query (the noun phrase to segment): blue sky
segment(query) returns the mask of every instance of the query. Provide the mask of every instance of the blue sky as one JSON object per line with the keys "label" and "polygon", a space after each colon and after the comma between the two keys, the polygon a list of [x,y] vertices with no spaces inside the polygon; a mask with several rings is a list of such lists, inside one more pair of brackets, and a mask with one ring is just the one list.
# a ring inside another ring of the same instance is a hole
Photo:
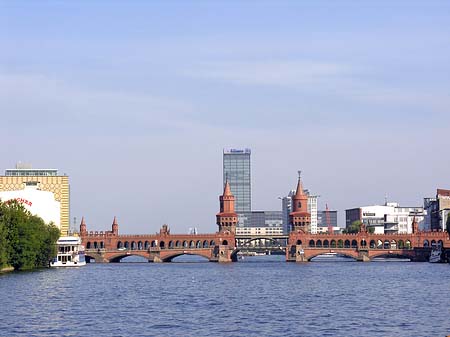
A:
{"label": "blue sky", "polygon": [[221,2],[189,1],[152,2],[142,1],[44,1],[40,2],[0,1],[0,132],[4,141],[0,151],[0,168],[11,168],[18,161],[31,162],[36,167],[55,167],[71,176],[71,216],[86,217],[90,229],[105,229],[117,214],[123,232],[154,232],[166,221],[174,231],[183,232],[194,225],[204,232],[213,230],[221,187],[222,147],[252,147],[253,209],[280,209],[279,197],[295,187],[297,169],[303,169],[305,186],[320,196],[320,204],[339,210],[341,222],[345,208],[384,202],[384,196],[405,205],[418,205],[438,187],[449,188],[450,80],[450,3],[443,1],[225,1]]}

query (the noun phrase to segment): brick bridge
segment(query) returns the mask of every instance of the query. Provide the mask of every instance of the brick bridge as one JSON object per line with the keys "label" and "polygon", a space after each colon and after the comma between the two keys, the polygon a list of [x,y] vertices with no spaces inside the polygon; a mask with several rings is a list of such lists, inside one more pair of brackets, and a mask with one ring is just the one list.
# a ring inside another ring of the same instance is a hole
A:
{"label": "brick bridge", "polygon": [[[118,232],[118,226],[116,218],[114,219],[111,231],[101,232],[94,232],[80,231],[82,242],[86,249],[86,256],[87,260],[93,259],[97,262],[118,262],[123,258],[129,256],[140,256],[145,258],[150,262],[169,262],[174,258],[181,255],[196,255],[204,257],[213,262],[230,262],[236,259],[235,242],[235,238],[234,234],[228,231],[219,232],[212,234],[171,234],[167,225],[163,225],[159,233],[146,235],[120,235]],[[81,227],[85,226],[83,218]]]}
{"label": "brick bridge", "polygon": [[115,217],[110,231],[88,232],[83,218],[80,225],[80,236],[85,247],[87,260],[93,259],[97,262],[118,262],[123,258],[131,255],[142,256],[150,262],[169,262],[174,258],[181,255],[197,255],[202,256],[213,262],[229,262],[236,261],[236,245],[235,230],[238,218],[234,208],[235,199],[231,192],[228,181],[225,182],[223,194],[219,196],[220,206],[220,212],[215,216],[219,231],[211,234],[171,234],[167,225],[163,225],[159,233],[147,235],[119,235],[119,226]]}
{"label": "brick bridge", "polygon": [[337,254],[353,258],[359,261],[368,261],[378,257],[399,257],[408,258],[412,261],[421,262],[428,261],[433,246],[440,245],[446,256],[450,257],[450,238],[447,232],[418,231],[416,225],[414,233],[408,234],[372,234],[367,232],[363,226],[360,232],[353,234],[311,234],[300,231],[290,233],[286,255],[286,260],[290,262],[306,262],[317,256],[325,254]]}
{"label": "brick bridge", "polygon": [[[145,258],[150,262],[170,262],[173,258],[183,255],[196,255],[204,257],[212,262],[232,262],[237,261],[237,254],[240,249],[236,245],[236,235],[232,232],[227,230],[211,234],[171,234],[167,225],[163,225],[159,233],[146,235],[119,235],[117,219],[113,220],[112,231],[86,232],[84,218],[80,227],[81,238],[86,250],[86,256],[88,260],[93,259],[97,262],[118,262],[123,258],[129,256],[140,256]],[[306,262],[317,256],[330,253],[349,257],[366,262],[378,257],[397,257],[408,258],[412,261],[421,262],[428,261],[433,246],[440,245],[443,249],[447,257],[450,257],[450,238],[447,232],[416,231],[410,234],[373,234],[366,232],[364,226],[360,232],[353,234],[312,234],[299,231],[290,233],[286,251],[286,262]]]}
{"label": "brick bridge", "polygon": [[[86,250],[87,260],[94,259],[98,262],[116,262],[125,257],[133,255],[142,256],[150,262],[168,262],[180,255],[197,255],[202,256],[213,262],[229,262],[236,261],[237,253],[240,249],[236,244],[236,228],[238,217],[234,209],[234,199],[228,181],[225,184],[223,194],[219,197],[220,203],[220,211],[216,216],[216,222],[218,226],[218,232],[210,234],[171,234],[167,225],[163,225],[159,233],[147,235],[120,235],[118,221],[114,218],[111,231],[88,232],[83,218],[80,225],[80,235]],[[414,261],[428,261],[433,246],[441,245],[445,256],[450,257],[450,240],[448,232],[429,232],[419,231],[417,221],[413,221],[413,234],[370,234],[363,225],[358,233],[352,234],[310,234],[308,230],[310,223],[310,215],[307,211],[307,197],[305,193],[299,176],[296,194],[292,197],[293,210],[290,214],[291,231],[289,235],[286,250],[286,261],[306,262],[319,255],[330,253],[334,253],[350,257],[360,261],[369,261],[374,258],[387,256],[406,257]]]}

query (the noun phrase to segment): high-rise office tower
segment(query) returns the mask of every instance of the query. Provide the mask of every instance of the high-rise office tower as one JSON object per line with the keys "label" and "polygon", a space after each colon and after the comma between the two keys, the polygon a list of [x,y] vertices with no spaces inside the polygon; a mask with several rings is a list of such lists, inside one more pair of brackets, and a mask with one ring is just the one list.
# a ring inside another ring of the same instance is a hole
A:
{"label": "high-rise office tower", "polygon": [[228,181],[232,193],[235,197],[235,209],[236,213],[251,211],[251,166],[250,161],[251,149],[223,149],[223,181],[224,185]]}

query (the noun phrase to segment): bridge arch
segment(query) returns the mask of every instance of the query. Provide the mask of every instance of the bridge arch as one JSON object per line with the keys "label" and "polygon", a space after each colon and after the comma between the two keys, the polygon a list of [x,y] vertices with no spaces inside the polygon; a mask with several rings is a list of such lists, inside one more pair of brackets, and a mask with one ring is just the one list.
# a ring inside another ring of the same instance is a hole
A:
{"label": "bridge arch", "polygon": [[332,248],[336,248],[337,247],[336,242],[336,240],[332,239],[330,243],[330,247]]}
{"label": "bridge arch", "polygon": [[397,241],[393,239],[392,241],[391,239],[390,245],[390,249],[397,249]]}
{"label": "bridge arch", "polygon": [[315,241],[311,239],[309,242],[309,247],[315,247]]}
{"label": "bridge arch", "polygon": [[190,252],[184,251],[180,251],[169,254],[168,254],[161,258],[163,262],[170,262],[175,258],[179,256],[186,255],[200,256],[205,258],[209,261],[211,260],[211,256],[209,252],[199,251],[188,251]]}
{"label": "bridge arch", "polygon": [[202,248],[202,243],[199,239],[198,241],[197,239],[196,246],[197,249]]}
{"label": "bridge arch", "polygon": [[323,242],[323,246],[324,248],[328,248],[329,246],[329,242],[326,238]]}
{"label": "bridge arch", "polygon": [[116,263],[121,261],[121,259],[132,256],[137,256],[146,258],[148,261],[150,257],[148,252],[141,250],[142,251],[137,250],[133,250],[135,251],[122,252],[109,256],[108,260],[112,263]]}
{"label": "bridge arch", "polygon": [[[337,255],[348,257],[352,258],[356,260],[358,256],[358,254],[356,251],[350,250],[348,251],[341,251],[337,252]],[[330,251],[326,250],[323,250],[325,251],[316,251],[309,253],[308,253],[307,257],[308,261],[310,261],[314,258],[318,256],[322,255]]]}
{"label": "bridge arch", "polygon": [[429,247],[430,245],[428,240],[424,240],[423,243],[423,247]]}
{"label": "bridge arch", "polygon": [[144,249],[147,250],[149,249],[150,245],[149,241],[145,241],[144,245]]}
{"label": "bridge arch", "polygon": [[164,241],[160,241],[159,247],[162,249],[166,248],[165,247],[165,242]]}
{"label": "bridge arch", "polygon": [[173,240],[170,240],[168,244],[168,248],[171,249],[175,248],[174,247],[174,243]]}
{"label": "bridge arch", "polygon": [[117,249],[123,248],[123,244],[122,241],[118,241],[117,245]]}
{"label": "bridge arch", "polygon": [[[279,244],[281,243],[277,240],[279,239],[268,237],[254,237],[256,238],[252,238],[244,242],[243,245],[245,245],[250,244],[250,243],[255,241],[264,240],[267,242],[271,242],[275,244]],[[301,244],[301,240],[298,240],[297,239],[297,244],[299,244],[298,242],[300,241],[300,245]],[[228,242],[228,240],[224,240],[222,243],[222,245],[224,241]]]}
{"label": "bridge arch", "polygon": [[320,239],[316,241],[316,247],[321,248],[322,246],[322,242]]}
{"label": "bridge arch", "polygon": [[204,240],[203,243],[203,248],[209,248],[209,244],[208,240]]}
{"label": "bridge arch", "polygon": [[380,250],[376,251],[371,251],[369,256],[371,260],[375,258],[397,258],[410,259],[414,257],[414,250],[411,250],[407,251],[407,250],[399,252],[391,253],[389,251],[383,250]]}

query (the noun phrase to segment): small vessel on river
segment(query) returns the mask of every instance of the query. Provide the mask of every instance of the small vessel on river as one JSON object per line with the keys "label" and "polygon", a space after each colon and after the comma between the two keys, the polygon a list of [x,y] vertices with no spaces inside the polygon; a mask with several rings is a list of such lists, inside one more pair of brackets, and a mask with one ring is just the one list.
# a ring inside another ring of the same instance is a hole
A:
{"label": "small vessel on river", "polygon": [[442,258],[442,248],[440,244],[437,244],[436,246],[432,248],[431,254],[429,260],[430,263],[435,263],[444,262]]}
{"label": "small vessel on river", "polygon": [[81,243],[81,238],[73,236],[67,236],[65,237],[60,237],[56,243],[57,247],[57,255],[50,263],[50,267],[77,267],[86,265],[85,256],[85,252],[84,247]]}

